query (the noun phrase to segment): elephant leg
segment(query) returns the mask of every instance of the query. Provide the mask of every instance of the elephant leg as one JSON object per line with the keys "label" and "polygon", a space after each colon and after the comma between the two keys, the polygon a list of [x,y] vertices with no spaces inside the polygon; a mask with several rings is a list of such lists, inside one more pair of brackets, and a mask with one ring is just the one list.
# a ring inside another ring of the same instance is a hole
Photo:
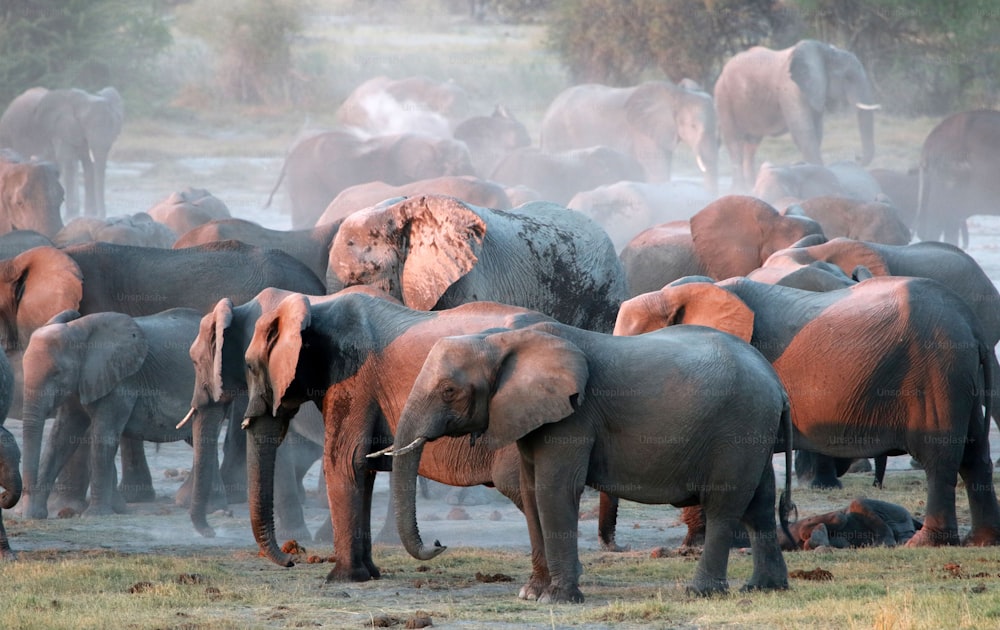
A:
{"label": "elephant leg", "polygon": [[123,436],[120,442],[121,448],[122,478],[119,490],[125,502],[155,502],[155,493],[152,483],[152,479],[145,452],[143,440]]}
{"label": "elephant leg", "polygon": [[[400,545],[401,541],[396,524],[394,515],[395,513],[394,500],[390,491],[388,498],[385,520],[381,530],[374,540],[380,544]],[[418,484],[424,478],[418,477]]]}
{"label": "elephant leg", "polygon": [[2,519],[2,513],[0,513],[0,561],[11,561],[16,560],[16,553],[11,549],[6,531]]}
{"label": "elephant leg", "polygon": [[745,191],[753,187],[757,173],[755,162],[755,158],[758,148],[760,139],[746,139],[741,144],[738,152],[739,160],[738,171],[741,175],[738,187],[734,186],[737,191]]}
{"label": "elephant leg", "polygon": [[823,161],[820,149],[822,138],[822,113],[811,112],[804,106],[805,112],[797,108],[790,112],[786,112],[785,116],[789,131],[795,144],[801,151],[806,162],[822,165]]}
{"label": "elephant leg", "polygon": [[619,501],[618,497],[613,497],[601,491],[599,498],[598,537],[602,551],[619,552],[629,551],[630,546],[623,547],[616,544],[616,529]]}
{"label": "elephant leg", "polygon": [[66,217],[69,218],[79,215],[80,209],[79,191],[78,191],[76,178],[77,172],[77,161],[74,155],[66,148],[57,148],[57,161],[60,173],[60,179],[64,188],[64,199],[66,210]]}
{"label": "elephant leg", "polygon": [[924,457],[927,461],[925,468],[928,486],[924,525],[906,544],[911,547],[922,546],[955,545],[960,543],[958,533],[955,503],[955,491],[958,474],[954,467]]}
{"label": "elephant leg", "polygon": [[247,457],[246,434],[239,426],[242,421],[243,411],[246,407],[246,397],[242,396],[232,403],[230,412],[227,416],[226,430],[223,445],[223,460],[221,466],[221,474],[226,493],[226,498],[229,504],[247,503]]}
{"label": "elephant leg", "polygon": [[[314,536],[313,540],[317,542],[327,542],[332,543],[334,539],[332,522],[330,518],[324,520]],[[328,511],[330,506],[326,503],[327,499],[327,492],[326,488],[325,475],[320,474],[317,484],[317,492],[321,500],[324,504]],[[393,517],[394,513],[391,497],[391,493],[389,493],[390,497],[386,518],[388,522]]]}
{"label": "elephant leg", "polygon": [[[41,456],[36,484],[29,494],[29,506],[27,516],[31,518],[47,518],[48,512],[47,503],[57,478],[76,454],[82,451],[84,468],[86,470],[86,448],[79,448],[90,440],[88,436],[89,418],[81,411],[76,413],[60,408]],[[74,509],[84,507],[81,505],[73,505]],[[89,476],[84,476],[85,483]],[[70,479],[76,478],[71,474]]]}
{"label": "elephant leg", "polygon": [[522,487],[533,487],[535,495],[533,504],[537,510],[538,529],[544,540],[545,560],[552,581],[537,600],[543,604],[564,602],[577,603],[585,600],[579,588],[579,578],[583,568],[579,561],[578,545],[579,505],[584,487],[585,474],[572,474],[573,469],[580,471],[586,466],[587,458],[585,453],[582,462],[562,461],[556,457],[536,458],[533,470],[530,465],[522,465]]}
{"label": "elephant leg", "polygon": [[[327,478],[327,493],[334,533],[334,553],[336,564],[326,577],[327,582],[336,581],[365,581],[379,578],[381,574],[371,558],[371,530],[364,525],[371,522],[363,513],[366,505],[370,508],[375,476],[375,472],[362,466],[355,467],[351,462],[335,462],[328,456],[324,463],[324,471]],[[334,437],[328,428],[326,452],[331,450],[329,443]],[[368,497],[364,496],[368,488]]]}
{"label": "elephant leg", "polygon": [[989,425],[987,420],[978,422],[986,431],[980,431],[981,435],[968,439],[959,472],[965,484],[969,505],[972,529],[963,542],[970,545],[983,546],[1000,545],[1000,511],[993,481],[993,467],[990,457],[988,440],[985,435]]}
{"label": "elephant leg", "polygon": [[84,213],[88,216],[100,218],[100,213],[97,204],[95,173],[94,163],[89,156],[81,160],[83,172],[84,198]]}
{"label": "elephant leg", "polygon": [[741,520],[749,535],[753,562],[753,569],[751,577],[741,591],[787,589],[788,585],[787,568],[780,549],[775,525],[774,508],[776,498],[775,479],[773,465],[769,462],[762,474],[760,481]]}
{"label": "elephant leg", "polygon": [[110,432],[98,431],[96,426],[92,433],[91,450],[91,475],[90,486],[91,492],[89,505],[83,513],[88,516],[108,515],[114,512],[112,505],[114,497],[117,472],[115,465],[115,459],[119,445],[120,435]]}
{"label": "elephant leg", "polygon": [[728,591],[727,573],[731,539],[734,527],[739,526],[740,520],[738,516],[727,513],[731,508],[713,504],[703,505],[706,520],[705,543],[693,578],[686,588],[687,592],[696,595],[705,596]]}
{"label": "elephant leg", "polygon": [[311,540],[312,536],[305,523],[303,510],[299,492],[299,484],[296,474],[294,458],[294,447],[289,440],[292,436],[290,431],[277,449],[274,472],[274,506],[276,521],[276,536],[280,539]]}
{"label": "elephant leg", "polygon": [[545,594],[551,584],[551,576],[548,565],[546,551],[546,538],[543,533],[538,510],[534,471],[527,463],[519,464],[519,478],[520,494],[522,502],[522,511],[526,520],[531,548],[532,572],[528,582],[520,589],[518,598],[528,600],[538,600]]}
{"label": "elephant leg", "polygon": [[875,474],[873,484],[873,486],[882,489],[887,465],[887,455],[880,455],[875,458]]}
{"label": "elephant leg", "polygon": [[815,455],[815,473],[810,484],[810,488],[819,489],[842,488],[842,484],[837,477],[837,463],[836,458],[817,453]]}

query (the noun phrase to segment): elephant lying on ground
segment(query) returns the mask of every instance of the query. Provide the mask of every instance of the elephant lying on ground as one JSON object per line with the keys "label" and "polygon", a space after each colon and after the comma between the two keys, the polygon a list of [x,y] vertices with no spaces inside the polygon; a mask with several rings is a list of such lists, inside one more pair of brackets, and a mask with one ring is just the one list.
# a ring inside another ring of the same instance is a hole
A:
{"label": "elephant lying on ground", "polygon": [[804,518],[789,524],[791,540],[779,531],[779,543],[783,550],[814,550],[821,547],[845,548],[875,546],[894,546],[906,544],[924,524],[913,517],[911,513],[902,506],[878,500],[862,498],[853,500],[846,509]]}
{"label": "elephant lying on ground", "polygon": [[[545,324],[517,330],[451,337],[438,341],[429,353],[403,409],[390,454],[393,458],[392,492],[396,502],[400,537],[409,553],[422,561],[438,556],[445,546],[425,547],[417,528],[414,498],[417,471],[423,469],[425,448],[431,454],[441,439],[470,436],[474,453],[486,454],[515,445],[520,453],[520,488],[532,549],[533,574],[518,596],[543,603],[584,601],[579,588],[580,564],[577,550],[579,501],[585,485],[642,503],[701,504],[707,519],[706,544],[688,591],[703,595],[726,591],[730,536],[733,528],[742,523],[750,536],[754,569],[743,590],[787,589],[787,571],[777,544],[775,521],[775,478],[772,463],[773,445],[791,440],[788,400],[773,369],[761,355],[736,337],[701,327],[671,328],[635,338],[615,337],[558,324]],[[780,512],[782,529],[786,527],[792,473],[787,468]],[[754,440],[734,440],[735,435],[753,436]]]}

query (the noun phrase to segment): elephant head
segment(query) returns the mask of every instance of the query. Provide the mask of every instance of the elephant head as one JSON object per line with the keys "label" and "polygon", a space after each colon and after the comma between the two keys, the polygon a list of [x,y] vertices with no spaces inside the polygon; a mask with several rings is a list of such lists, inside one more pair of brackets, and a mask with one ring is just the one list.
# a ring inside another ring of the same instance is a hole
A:
{"label": "elephant head", "polygon": [[786,269],[790,271],[821,261],[836,265],[847,276],[860,280],[858,276],[860,270],[864,277],[892,275],[885,259],[879,252],[867,243],[848,238],[839,237],[823,243],[811,244],[804,243],[775,252],[767,259],[762,267]]}
{"label": "elephant head", "polygon": [[[24,383],[23,429],[24,433],[24,481],[30,495],[37,479],[43,428],[46,419],[55,415],[55,410],[70,397],[76,397],[82,405],[87,405],[107,395],[124,379],[134,374],[142,367],[149,349],[146,335],[129,315],[110,312],[96,313],[81,319],[76,311],[64,311],[34,332],[25,350],[23,359]],[[27,516],[36,518],[45,516],[45,505],[36,505],[33,499]]]}
{"label": "elephant head", "polygon": [[800,163],[789,165],[776,165],[765,161],[759,168],[752,192],[752,195],[774,205],[789,200],[803,200],[823,196],[843,196],[845,191],[837,177],[832,171],[822,165],[806,163]]}
{"label": "elephant head", "polygon": [[476,116],[466,119],[456,126],[452,134],[455,139],[464,142],[468,148],[471,161],[475,170],[480,177],[487,177],[504,156],[516,149],[531,145],[531,139],[526,127],[509,110],[498,104],[491,116]]}
{"label": "elephant head", "polygon": [[2,491],[0,495],[0,509],[11,509],[17,504],[21,497],[22,491],[22,478],[20,472],[20,451],[15,438],[8,430],[0,425],[0,487]]}
{"label": "elephant head", "polygon": [[486,223],[470,206],[450,197],[427,195],[404,200],[386,207],[378,206],[356,212],[344,220],[331,246],[327,283],[328,291],[332,293],[343,287],[362,284],[372,285],[388,293],[413,309],[431,310],[449,287],[472,270],[478,261],[478,255],[486,233]]}
{"label": "elephant head", "polygon": [[786,247],[810,234],[822,234],[822,230],[816,222],[805,217],[783,216],[769,204],[755,197],[739,195],[730,195],[718,199],[701,210],[690,219],[691,234],[695,253],[709,276],[719,280],[735,276],[743,276],[760,266],[773,252]]}
{"label": "elephant head", "polygon": [[33,230],[51,238],[63,228],[60,211],[64,196],[64,190],[59,181],[58,170],[53,163],[34,160],[27,161],[12,153],[3,150],[0,154],[0,234],[20,229]]}
{"label": "elephant head", "polygon": [[389,183],[399,184],[448,175],[476,175],[471,161],[468,149],[464,143],[450,138],[433,138],[418,134],[405,133],[390,137],[393,144],[390,156],[394,166],[394,181]]}
{"label": "elephant head", "polygon": [[537,328],[445,338],[437,342],[431,350],[404,406],[395,436],[392,485],[400,536],[408,552],[415,557],[426,560],[438,555],[445,547],[424,547],[416,525],[415,492],[418,471],[424,444],[445,436],[457,437],[470,434],[473,445],[481,439],[487,448],[496,449],[511,444],[544,424],[555,422],[572,415],[583,399],[589,374],[587,357],[576,345]]}
{"label": "elephant head", "polygon": [[874,155],[874,111],[881,106],[874,103],[874,92],[864,67],[854,54],[831,45],[814,40],[803,40],[792,48],[789,58],[788,72],[812,111],[819,115],[831,107],[844,103],[857,108],[857,117],[862,149],[859,159],[862,165],[869,165]]}
{"label": "elephant head", "polygon": [[2,336],[4,349],[8,351],[26,348],[31,333],[61,311],[79,308],[83,294],[83,275],[77,263],[60,249],[48,246],[41,246],[29,250],[10,259],[0,261],[0,332]]}
{"label": "elephant head", "polygon": [[754,313],[742,300],[714,283],[692,277],[691,281],[677,281],[656,292],[643,294],[625,301],[620,308],[614,331],[614,335],[629,336],[641,334],[676,324],[689,324],[707,326],[732,334],[749,343],[753,337]]}

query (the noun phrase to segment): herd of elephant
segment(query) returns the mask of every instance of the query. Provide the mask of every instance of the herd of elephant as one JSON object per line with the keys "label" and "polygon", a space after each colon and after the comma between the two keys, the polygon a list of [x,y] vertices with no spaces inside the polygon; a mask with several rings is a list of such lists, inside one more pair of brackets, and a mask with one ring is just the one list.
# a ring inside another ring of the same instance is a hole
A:
{"label": "herd of elephant", "polygon": [[[293,230],[273,230],[231,215],[224,203],[206,190],[186,189],[135,215],[104,217],[103,184],[107,150],[121,129],[122,103],[116,91],[31,90],[13,101],[0,120],[0,146],[18,151],[0,154],[0,410],[23,421],[22,441],[0,430],[0,507],[44,519],[52,505],[76,505],[88,516],[108,514],[153,494],[142,443],[186,440],[195,447],[187,499],[194,529],[212,537],[211,506],[248,500],[253,534],[267,559],[291,567],[279,539],[308,537],[299,494],[304,469],[322,457],[336,564],[326,579],[364,581],[381,576],[372,554],[372,496],[376,472],[391,470],[392,511],[402,543],[413,556],[430,560],[446,547],[424,545],[416,521],[417,475],[454,486],[493,485],[523,511],[528,526],[533,571],[518,595],[544,602],[582,602],[576,530],[583,487],[601,492],[601,545],[614,550],[618,499],[684,507],[686,522],[701,522],[704,549],[688,589],[702,595],[726,590],[729,549],[735,530],[746,530],[754,562],[745,590],[789,587],[778,533],[796,549],[818,544],[860,507],[838,516],[819,534],[790,522],[794,448],[812,453],[812,484],[833,487],[846,460],[909,454],[927,471],[927,501],[921,525],[905,537],[906,545],[1000,544],[1000,520],[988,436],[1000,389],[1000,295],[975,259],[938,236],[954,240],[998,183],[1000,112],[968,112],[947,118],[926,140],[919,176],[864,169],[874,156],[872,88],[856,56],[827,44],[806,40],[783,52],[756,48],[731,58],[710,95],[696,85],[655,80],[629,89],[580,84],[556,97],[541,122],[539,147],[508,110],[470,117],[462,88],[421,77],[375,78],[359,86],[337,111],[341,128],[307,134],[291,148],[275,188],[287,187]],[[837,99],[858,108],[862,163],[821,163],[822,112]],[[112,113],[71,139],[41,118],[49,101]],[[756,167],[754,153],[763,137],[789,130],[806,163]],[[689,144],[705,179],[697,184],[668,180],[677,143]],[[733,159],[733,193],[718,196],[720,137]],[[972,527],[962,537],[954,502],[959,475],[968,497]],[[85,216],[62,222],[79,212],[73,174],[78,161],[85,165]],[[786,464],[780,498],[772,456],[784,452]],[[13,555],[0,524],[3,557]]]}

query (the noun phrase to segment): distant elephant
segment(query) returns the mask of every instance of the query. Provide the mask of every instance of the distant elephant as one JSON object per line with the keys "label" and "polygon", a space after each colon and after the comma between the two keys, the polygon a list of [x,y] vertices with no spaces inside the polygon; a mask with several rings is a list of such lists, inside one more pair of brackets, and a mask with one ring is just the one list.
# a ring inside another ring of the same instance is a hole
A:
{"label": "distant elephant", "polygon": [[278,179],[268,200],[268,206],[284,178],[288,178],[287,188],[291,204],[291,223],[293,230],[312,227],[332,200],[347,187],[372,181],[382,181],[393,186],[444,175],[475,175],[466,146],[457,140],[410,133],[365,137],[347,130],[336,130],[313,134],[297,142],[288,153]]}
{"label": "distant elephant", "polygon": [[655,225],[671,221],[688,219],[715,199],[703,186],[695,183],[675,180],[670,182],[651,183],[647,182],[621,181],[577,193],[567,204],[568,208],[578,211],[592,219],[607,232],[619,252],[640,232]]}
{"label": "distant elephant", "polygon": [[689,275],[703,275],[718,280],[736,276],[744,276],[760,266],[773,253],[811,234],[823,234],[819,224],[807,217],[782,215],[769,204],[753,196],[729,195],[716,199],[690,218],[690,236],[671,228],[664,230],[657,226],[639,234],[620,253],[631,296],[657,290],[676,279]]}
{"label": "distant elephant", "polygon": [[196,227],[177,238],[172,246],[175,250],[217,241],[230,240],[237,240],[257,247],[278,249],[297,259],[310,268],[317,278],[325,279],[331,243],[339,228],[340,221],[319,224],[313,228],[298,230],[275,230],[266,228],[255,222],[242,219],[221,219],[208,222]]}
{"label": "distant elephant", "polygon": [[[122,435],[146,441],[212,440],[212,436],[193,435],[190,427],[179,429],[175,426],[185,412],[194,376],[187,348],[198,332],[200,312],[182,307],[135,319],[122,313],[104,312],[83,316],[68,310],[34,332],[23,355],[24,383],[24,483],[29,503],[24,515],[29,518],[47,518],[47,500],[56,477],[80,445],[90,449],[90,502],[85,515],[110,515],[116,480],[115,457]],[[218,490],[216,498],[225,506],[218,466],[202,468],[196,458],[193,468]],[[42,454],[42,430],[48,417],[57,417]],[[55,413],[66,404],[82,412],[71,416]],[[220,417],[205,426],[219,426],[223,412],[218,410]]]}
{"label": "distant elephant", "polygon": [[830,239],[844,237],[856,240],[891,245],[906,245],[913,239],[910,230],[901,219],[895,207],[881,201],[871,201],[865,202],[844,197],[828,196],[818,196],[804,200],[785,209],[783,214],[788,215],[800,213],[816,221],[820,225],[825,236]]}
{"label": "distant elephant", "polygon": [[[425,547],[417,528],[414,498],[416,477],[425,448],[432,452],[439,439],[469,437],[482,453],[516,445],[521,455],[520,487],[532,550],[532,575],[518,596],[544,603],[584,601],[579,588],[578,527],[580,497],[585,485],[643,503],[700,504],[707,518],[707,541],[688,590],[701,596],[726,591],[729,541],[733,528],[744,525],[753,549],[753,571],[743,591],[787,589],[787,571],[777,544],[775,520],[775,476],[772,463],[774,446],[791,440],[788,399],[773,369],[759,353],[734,336],[700,327],[671,328],[635,338],[615,337],[558,324],[543,324],[523,329],[444,338],[432,346],[400,416],[392,451],[392,493],[397,503],[397,523],[405,549],[418,560],[430,560],[446,548],[439,545]],[[781,528],[787,528],[792,473],[786,469],[780,509]]]}
{"label": "distant elephant", "polygon": [[63,201],[64,193],[56,166],[48,161],[26,160],[12,151],[2,150],[0,154],[0,235],[15,230],[33,230],[49,238],[53,237],[63,226],[60,209]]}
{"label": "distant elephant", "polygon": [[348,187],[339,193],[330,203],[316,222],[317,225],[341,220],[355,211],[376,205],[385,200],[402,197],[412,197],[426,194],[447,195],[473,205],[494,209],[503,210],[509,209],[512,205],[504,188],[494,182],[471,176],[452,176],[451,175],[419,180],[395,186],[379,181],[368,182]]}
{"label": "distant elephant", "polygon": [[691,89],[663,80],[646,82],[636,86],[619,88],[596,84],[586,84],[570,87],[555,97],[545,112],[541,125],[541,147],[547,151],[555,152],[601,145],[613,148],[630,155],[644,167],[644,176],[635,179],[657,182],[670,181],[673,154],[680,141],[689,146],[694,153],[708,191],[715,195],[718,181],[718,147],[715,110],[711,96],[698,89]]}
{"label": "distant elephant", "polygon": [[55,162],[58,166],[64,191],[68,217],[79,214],[80,206],[76,178],[79,162],[83,170],[85,195],[84,208],[87,215],[101,218],[105,216],[104,188],[107,159],[112,145],[121,132],[124,119],[124,106],[121,96],[114,87],[105,87],[94,95],[79,89],[64,89],[48,90],[36,87],[26,91],[12,101],[0,119],[0,146],[7,146],[26,156],[36,155]]}
{"label": "distant elephant", "polygon": [[378,206],[352,214],[343,221],[331,248],[327,285],[330,293],[348,286],[363,284],[379,287],[411,308],[422,310],[445,309],[471,301],[489,300],[536,310],[566,323],[595,330],[611,331],[618,306],[626,294],[625,277],[609,237],[593,222],[580,214],[557,205],[537,201],[507,212],[473,206],[449,197],[428,195],[409,199],[384,207]]}
{"label": "distant elephant", "polygon": [[762,164],[755,179],[752,194],[779,207],[786,205],[789,200],[799,201],[821,196],[839,196],[868,202],[877,200],[882,191],[877,182],[865,169],[853,162],[840,161],[826,166],[808,163],[799,163],[787,165]]}
{"label": "distant elephant", "polygon": [[807,162],[823,165],[821,150],[823,113],[830,108],[844,102],[856,108],[862,147],[860,163],[867,167],[874,155],[874,110],[880,107],[873,102],[873,89],[863,66],[854,54],[817,40],[803,40],[791,47],[778,51],[758,46],[735,55],[725,63],[716,82],[714,92],[720,137],[733,162],[733,186],[736,191],[746,190],[754,179],[757,171],[754,162],[757,148],[763,138],[790,132],[793,140]]}
{"label": "distant elephant", "polygon": [[465,143],[469,150],[470,158],[476,173],[481,177],[487,177],[501,160],[511,151],[531,145],[531,139],[526,127],[507,108],[498,105],[490,116],[473,116],[462,121],[454,128],[452,135],[455,139]]}
{"label": "distant elephant", "polygon": [[131,215],[116,216],[103,219],[92,217],[78,217],[68,222],[53,238],[53,242],[56,246],[61,247],[97,241],[144,247],[170,248],[177,237],[173,230],[164,224],[153,220],[145,211]]}
{"label": "distant elephant", "polygon": [[918,209],[915,228],[918,236],[923,240],[941,240],[954,244],[958,244],[958,234],[968,217],[977,214],[998,214],[995,201],[1000,193],[1000,111],[986,110],[975,110],[954,114],[944,119],[929,133],[922,146],[920,162]]}
{"label": "distant elephant", "polygon": [[339,124],[359,129],[368,134],[381,135],[405,133],[417,133],[439,137],[450,137],[450,128],[466,117],[469,107],[468,96],[463,88],[452,82],[440,82],[425,76],[412,76],[396,79],[378,75],[362,83],[352,91],[337,110],[336,119]]}
{"label": "distant elephant", "polygon": [[[918,206],[919,188],[919,173],[917,169],[911,169],[907,171],[902,171],[880,168],[869,169],[869,173],[875,180],[884,194],[889,198],[891,203],[897,210],[904,223],[912,229],[914,225]],[[967,242],[967,228],[965,228],[965,237]]]}
{"label": "distant elephant", "polygon": [[[908,542],[909,546],[959,544],[954,491],[960,474],[965,484],[973,526],[965,541],[974,545],[1000,545],[1000,508],[995,493],[983,405],[990,411],[991,397],[985,394],[984,381],[992,383],[991,353],[975,315],[961,299],[942,284],[923,278],[877,277],[845,289],[820,293],[758,283],[741,277],[714,284],[707,282],[681,283],[628,300],[621,306],[615,334],[638,334],[675,324],[709,325],[745,338],[770,360],[788,393],[795,432],[793,446],[833,457],[868,457],[909,453],[923,464],[927,475],[927,497],[924,527]],[[835,479],[822,485],[836,485]]]}
{"label": "distant elephant", "polygon": [[891,547],[906,544],[924,525],[902,506],[873,499],[862,498],[853,500],[846,509],[825,513],[798,520],[788,525],[793,537],[787,540],[779,531],[779,541],[783,550],[812,550],[823,547],[846,548],[873,546],[886,546]]}
{"label": "distant elephant", "polygon": [[177,235],[181,235],[200,225],[211,221],[232,218],[231,214],[226,204],[213,195],[207,189],[188,188],[181,191],[174,192],[145,212],[155,220],[167,226]]}
{"label": "distant elephant", "polygon": [[23,484],[20,469],[20,450],[15,437],[2,426],[8,415],[13,396],[14,382],[13,372],[5,356],[0,353],[0,487],[2,491],[0,495],[0,561],[17,559],[15,552],[11,549],[2,519],[2,509],[10,510],[17,504],[22,495]]}

